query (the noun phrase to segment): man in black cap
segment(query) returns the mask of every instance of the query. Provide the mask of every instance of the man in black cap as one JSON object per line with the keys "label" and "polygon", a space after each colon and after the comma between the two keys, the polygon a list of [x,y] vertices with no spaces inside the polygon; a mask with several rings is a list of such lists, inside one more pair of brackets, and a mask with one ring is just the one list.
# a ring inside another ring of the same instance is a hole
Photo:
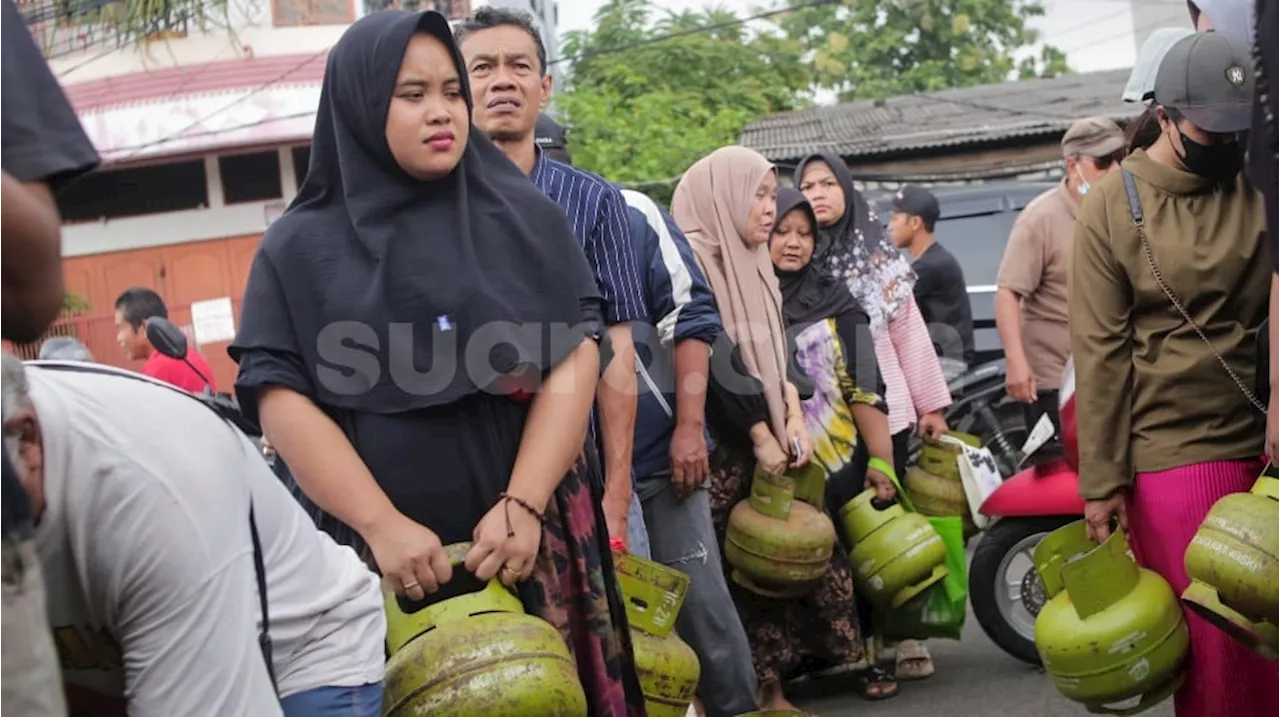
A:
{"label": "man in black cap", "polygon": [[918,187],[908,186],[899,190],[894,199],[888,230],[895,245],[909,253],[918,278],[914,288],[914,294],[946,372],[951,375],[947,365],[953,365],[961,372],[972,363],[974,350],[972,313],[963,270],[953,254],[935,240],[933,231],[940,214],[939,202],[929,190]]}
{"label": "man in black cap", "polygon": [[549,159],[572,165],[572,159],[567,147],[566,132],[551,116],[544,112],[540,112],[535,125],[535,143]]}

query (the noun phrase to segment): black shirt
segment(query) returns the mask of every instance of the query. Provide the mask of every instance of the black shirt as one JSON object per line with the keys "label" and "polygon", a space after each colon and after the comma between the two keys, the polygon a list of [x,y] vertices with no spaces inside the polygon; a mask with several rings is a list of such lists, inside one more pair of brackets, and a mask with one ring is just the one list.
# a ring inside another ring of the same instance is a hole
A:
{"label": "black shirt", "polygon": [[1267,235],[1274,271],[1280,271],[1280,250],[1276,247],[1280,241],[1280,229],[1277,225],[1277,205],[1280,199],[1277,183],[1278,164],[1276,150],[1277,144],[1275,123],[1265,122],[1266,110],[1274,117],[1280,117],[1277,99],[1277,91],[1280,71],[1277,67],[1278,16],[1276,0],[1258,0],[1256,7],[1255,59],[1260,59],[1255,94],[1253,126],[1250,135],[1247,173],[1251,182],[1265,197]]}
{"label": "black shirt", "polygon": [[[45,181],[54,190],[71,178],[96,167],[99,158],[78,119],[36,45],[13,0],[1,0],[3,4],[0,28],[0,164],[5,172],[21,182]],[[16,535],[24,538],[30,531],[30,510],[27,500],[6,451],[0,481],[0,530],[5,536]]]}
{"label": "black shirt", "polygon": [[5,172],[22,182],[45,181],[55,190],[69,179],[92,169],[98,164],[99,158],[60,86],[49,68],[12,0],[3,0],[3,17],[0,26],[0,87],[4,88],[0,94],[0,158]]}
{"label": "black shirt", "polygon": [[934,243],[912,264],[918,278],[914,288],[914,295],[940,356],[963,360],[967,365],[973,362],[974,346],[972,312],[962,268],[954,255],[939,244]]}

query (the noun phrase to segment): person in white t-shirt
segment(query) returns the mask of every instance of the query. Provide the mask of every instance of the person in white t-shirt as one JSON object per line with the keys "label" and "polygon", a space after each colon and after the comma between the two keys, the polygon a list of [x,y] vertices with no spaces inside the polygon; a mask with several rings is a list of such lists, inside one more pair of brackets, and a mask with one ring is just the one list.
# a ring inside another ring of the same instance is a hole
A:
{"label": "person in white t-shirt", "polygon": [[[93,714],[114,713],[162,717],[380,717],[386,626],[379,580],[352,551],[320,533],[245,436],[191,396],[136,374],[73,363],[38,362],[25,365],[6,353],[1,374],[4,441],[32,503],[37,551],[46,574],[49,616],[73,715],[79,704]],[[276,693],[259,640],[262,613],[250,526],[250,507],[262,545]]]}

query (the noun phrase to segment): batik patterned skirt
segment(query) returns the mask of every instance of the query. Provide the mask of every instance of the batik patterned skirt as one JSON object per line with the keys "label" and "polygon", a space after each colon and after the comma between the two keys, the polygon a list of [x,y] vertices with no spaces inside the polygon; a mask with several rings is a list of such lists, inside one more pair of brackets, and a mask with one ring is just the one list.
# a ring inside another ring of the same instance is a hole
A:
{"label": "batik patterned skirt", "polygon": [[[527,613],[546,619],[562,633],[574,658],[586,694],[590,717],[638,717],[645,714],[643,698],[636,675],[628,625],[615,574],[601,507],[599,464],[594,448],[588,445],[572,469],[566,474],[545,509],[546,523],[532,578],[517,585],[517,591]],[[358,533],[317,507],[303,493],[281,463],[276,471],[320,527],[341,543],[351,546],[373,567],[372,554]]]}
{"label": "batik patterned skirt", "polygon": [[[858,662],[861,651],[852,580],[847,553],[837,542],[833,552],[829,571],[812,592],[798,598],[782,599],[767,598],[748,591],[730,580],[730,590],[750,643],[754,668],[760,681],[784,680],[802,673],[810,661],[839,665]],[[751,478],[755,468],[754,457],[721,445],[711,454],[709,496],[717,538],[723,545],[730,512],[735,504],[749,496]]]}

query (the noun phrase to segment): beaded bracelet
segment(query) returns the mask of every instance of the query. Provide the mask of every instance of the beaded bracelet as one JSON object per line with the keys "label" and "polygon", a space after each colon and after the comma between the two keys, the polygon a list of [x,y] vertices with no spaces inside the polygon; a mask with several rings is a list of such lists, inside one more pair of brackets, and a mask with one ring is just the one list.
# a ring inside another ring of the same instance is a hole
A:
{"label": "beaded bracelet", "polygon": [[529,502],[519,497],[503,492],[498,496],[504,503],[504,512],[506,517],[507,529],[507,537],[509,538],[515,535],[509,512],[509,506],[513,502],[537,519],[540,525],[545,525],[545,517],[543,513],[539,511]]}

